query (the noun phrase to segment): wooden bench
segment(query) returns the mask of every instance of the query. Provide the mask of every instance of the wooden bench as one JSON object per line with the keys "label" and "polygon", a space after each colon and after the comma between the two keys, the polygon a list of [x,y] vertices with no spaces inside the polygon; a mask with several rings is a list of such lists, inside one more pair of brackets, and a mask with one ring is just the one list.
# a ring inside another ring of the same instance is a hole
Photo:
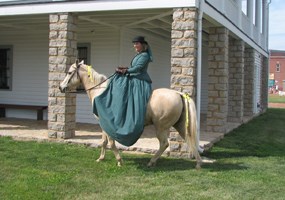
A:
{"label": "wooden bench", "polygon": [[10,104],[0,104],[0,117],[6,117],[6,110],[7,108],[14,109],[19,109],[36,110],[37,112],[37,120],[43,120],[43,110],[47,109],[48,106],[43,106],[27,105]]}

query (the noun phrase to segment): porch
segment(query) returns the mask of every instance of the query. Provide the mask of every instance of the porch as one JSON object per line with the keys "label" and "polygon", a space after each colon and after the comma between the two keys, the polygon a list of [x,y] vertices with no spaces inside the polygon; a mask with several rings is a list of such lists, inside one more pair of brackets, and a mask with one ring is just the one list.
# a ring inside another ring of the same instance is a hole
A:
{"label": "porch", "polygon": [[[29,119],[9,118],[0,118],[0,136],[9,136],[17,140],[39,141],[58,142],[63,142],[67,143],[80,144],[96,148],[100,147],[101,143],[101,130],[100,126],[96,124],[80,123],[76,123],[75,133],[75,137],[69,139],[59,140],[53,139],[48,137],[48,132],[47,125],[48,121],[45,120],[41,121]],[[123,151],[129,151],[139,153],[147,153],[154,154],[158,150],[159,146],[158,140],[155,136],[155,132],[153,126],[147,126],[141,137],[133,146],[129,147],[124,146],[117,143],[117,147]],[[219,141],[224,137],[224,133],[211,132],[207,132],[203,129],[200,134],[200,145],[206,150],[210,149],[214,144]],[[238,123],[232,123],[228,125],[228,131],[232,130],[238,126]],[[170,148],[168,148],[165,153],[166,155],[170,155]]]}

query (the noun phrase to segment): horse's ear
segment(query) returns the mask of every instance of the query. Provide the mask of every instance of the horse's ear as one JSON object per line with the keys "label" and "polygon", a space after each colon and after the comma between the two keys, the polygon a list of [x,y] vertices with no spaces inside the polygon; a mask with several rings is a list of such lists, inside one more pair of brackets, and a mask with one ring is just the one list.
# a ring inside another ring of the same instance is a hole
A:
{"label": "horse's ear", "polygon": [[83,60],[78,64],[80,65],[84,64],[84,60]]}
{"label": "horse's ear", "polygon": [[76,62],[76,66],[78,66],[79,62],[79,58],[78,60],[77,58],[75,64]]}

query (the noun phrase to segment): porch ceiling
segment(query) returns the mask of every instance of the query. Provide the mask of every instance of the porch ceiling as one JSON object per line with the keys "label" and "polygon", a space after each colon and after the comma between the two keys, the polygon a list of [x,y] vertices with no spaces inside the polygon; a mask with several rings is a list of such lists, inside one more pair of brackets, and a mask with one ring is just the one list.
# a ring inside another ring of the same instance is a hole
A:
{"label": "porch ceiling", "polygon": [[[156,35],[169,39],[171,34],[172,14],[172,9],[152,9],[148,10],[136,10],[114,11],[88,12],[81,13],[77,13],[79,18],[78,25],[79,31],[92,31],[108,29],[116,29],[127,28],[138,29],[149,32]],[[49,15],[38,15],[4,16],[0,16],[0,34],[8,34],[13,32],[17,33],[19,31],[47,31],[49,23]]]}

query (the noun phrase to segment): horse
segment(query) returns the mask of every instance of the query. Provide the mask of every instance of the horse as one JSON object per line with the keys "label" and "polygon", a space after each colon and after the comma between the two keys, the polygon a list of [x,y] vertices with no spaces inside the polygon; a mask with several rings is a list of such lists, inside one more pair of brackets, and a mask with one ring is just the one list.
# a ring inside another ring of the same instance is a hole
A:
{"label": "horse", "polygon": [[[167,148],[169,146],[168,137],[170,128],[173,127],[177,130],[180,135],[186,142],[188,146],[188,152],[190,158],[194,156],[196,160],[196,167],[198,170],[201,166],[202,162],[199,152],[204,151],[199,145],[199,134],[197,131],[197,120],[195,103],[190,97],[180,92],[165,88],[160,88],[152,91],[147,107],[144,124],[143,126],[154,125],[156,132],[156,136],[159,141],[159,149],[146,165],[149,167],[155,166],[158,159]],[[91,66],[85,65],[83,61],[81,62],[77,61],[71,65],[64,79],[60,84],[59,88],[61,92],[70,92],[75,90],[81,83],[83,86],[92,104],[95,97],[99,96],[107,87],[109,80],[106,76],[95,71]],[[118,166],[122,166],[122,159],[115,144],[115,142],[103,129],[102,134],[102,144],[100,157],[97,160],[97,162],[104,160],[108,141],[117,161]]]}

